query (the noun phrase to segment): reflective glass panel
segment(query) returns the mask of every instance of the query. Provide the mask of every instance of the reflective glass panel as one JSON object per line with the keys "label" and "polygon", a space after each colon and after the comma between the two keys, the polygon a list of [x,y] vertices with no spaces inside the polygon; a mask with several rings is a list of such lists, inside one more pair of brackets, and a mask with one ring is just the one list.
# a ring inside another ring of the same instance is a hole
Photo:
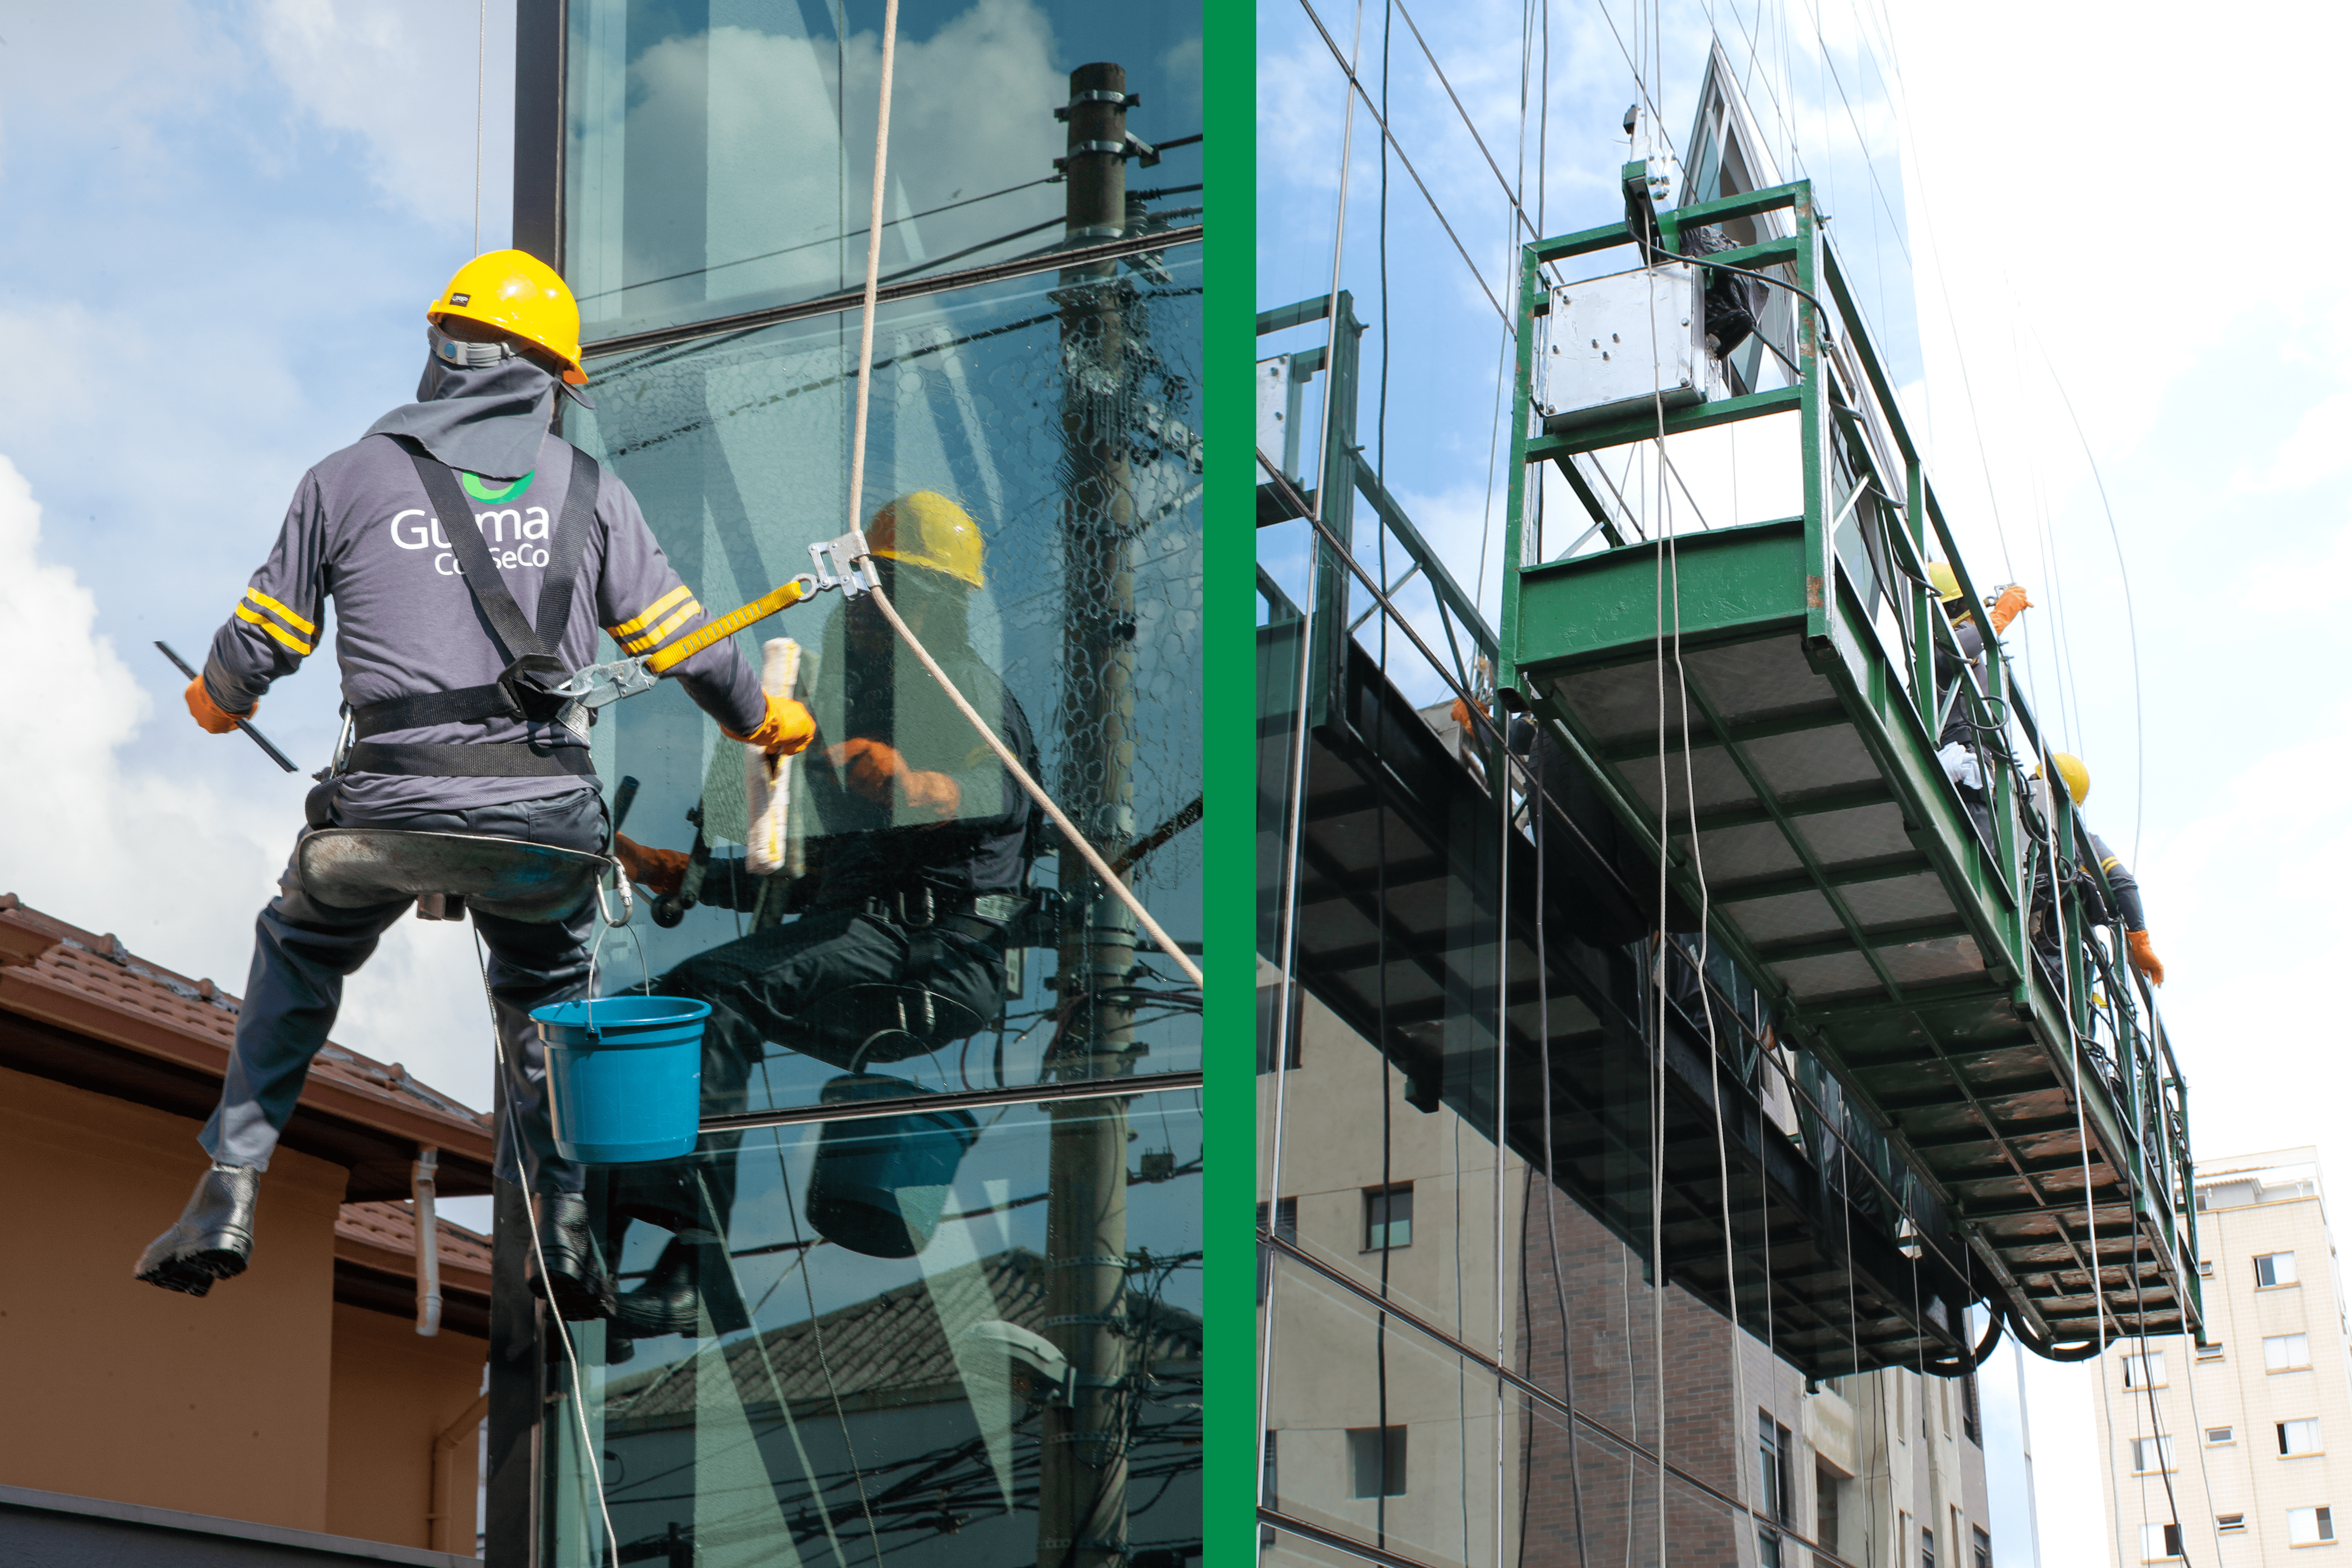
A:
{"label": "reflective glass panel", "polygon": [[734,1564],[895,1560],[965,1567],[1103,1559],[1101,1548],[1073,1556],[1070,1541],[1122,1542],[1127,1552],[1198,1556],[1200,1546],[1200,1114],[1195,1094],[1162,1094],[785,1127],[711,1138],[653,1184],[600,1172],[590,1191],[593,1223],[618,1263],[624,1296],[614,1321],[572,1325],[579,1371],[557,1370],[565,1396],[549,1412],[546,1562],[603,1562],[606,1517],[623,1561]]}
{"label": "reflective glass panel", "polygon": [[[601,985],[698,996],[715,1004],[702,1083],[706,1116],[817,1103],[821,1095],[961,1091],[1199,1065],[1198,996],[1117,900],[1100,892],[992,752],[875,609],[835,590],[782,612],[737,639],[774,684],[784,641],[797,647],[790,690],[816,718],[815,742],[775,773],[721,732],[674,681],[603,710],[593,740],[607,788],[637,780],[623,832],[677,872],[667,900],[603,942]],[[1167,276],[1067,287],[1053,274],[891,305],[878,318],[864,510],[893,602],[954,683],[1180,942],[1198,947],[1200,922],[1200,546],[1198,248],[1170,252]],[[810,545],[843,531],[856,320],[833,318],[595,362],[597,408],[569,431],[628,482],[673,563],[714,616],[812,569]],[[1070,966],[1096,978],[1080,1007],[1061,977]],[[844,1074],[885,1081],[844,1090]]]}
{"label": "reflective glass panel", "polygon": [[[569,8],[565,266],[590,341],[844,293],[863,284],[884,7],[870,0],[576,0]],[[1149,145],[1156,162],[1126,159],[1127,231],[1198,223],[1202,68],[1199,5],[1105,6],[1076,0],[908,0],[899,10],[881,265],[885,283],[1017,258],[1065,242],[1066,188],[1056,173],[1069,134],[1055,111],[1070,101],[1072,68],[1106,61],[1125,68],[1128,132]]]}
{"label": "reflective glass panel", "polygon": [[1269,1505],[1281,1513],[1376,1548],[1442,1568],[1496,1562],[1499,1381],[1487,1370],[1286,1258],[1275,1263],[1267,1411],[1276,1453]]}

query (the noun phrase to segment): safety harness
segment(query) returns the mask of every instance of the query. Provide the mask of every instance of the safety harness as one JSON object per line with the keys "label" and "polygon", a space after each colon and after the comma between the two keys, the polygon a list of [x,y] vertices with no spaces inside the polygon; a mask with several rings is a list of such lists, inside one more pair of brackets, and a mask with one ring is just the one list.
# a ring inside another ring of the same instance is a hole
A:
{"label": "safety harness", "polygon": [[495,683],[446,691],[414,694],[362,705],[351,713],[353,740],[343,768],[346,772],[447,777],[595,775],[583,733],[576,743],[535,742],[428,743],[373,742],[372,735],[437,724],[500,718],[553,726],[564,719],[568,700],[550,690],[571,674],[555,655],[570,616],[577,571],[594,517],[602,470],[593,458],[574,447],[566,500],[551,537],[535,616],[527,620],[489,553],[456,473],[411,437],[392,437],[408,452],[429,500],[441,520],[464,583],[508,666]]}

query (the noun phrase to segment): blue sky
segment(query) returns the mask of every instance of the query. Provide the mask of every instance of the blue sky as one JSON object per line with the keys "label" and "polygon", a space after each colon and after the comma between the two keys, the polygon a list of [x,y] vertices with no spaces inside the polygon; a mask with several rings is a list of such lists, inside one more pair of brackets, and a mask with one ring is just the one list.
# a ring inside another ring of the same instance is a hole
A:
{"label": "blue sky", "polygon": [[[122,0],[104,5],[0,7],[0,347],[17,370],[0,397],[0,600],[17,629],[19,668],[5,698],[13,763],[1,783],[12,831],[0,882],[36,907],[122,938],[139,953],[241,990],[257,910],[299,826],[306,778],[284,776],[243,739],[205,736],[185,717],[178,678],[149,643],[162,637],[195,662],[270,542],[302,470],[412,395],[423,358],[423,305],[475,247],[477,38],[488,36],[479,237],[485,248],[508,240],[512,4],[418,0],[390,7],[330,0],[265,0],[217,5]],[[406,921],[353,984],[341,1039],[486,1105],[489,1049],[464,931]],[[337,703],[331,668],[321,666],[270,694],[261,726],[307,770],[325,761]]]}
{"label": "blue sky", "polygon": [[[2352,710],[2337,688],[2352,542],[2344,494],[2347,395],[2335,350],[2352,312],[2323,262],[2347,237],[2305,150],[2331,147],[2347,22],[2339,8],[2160,14],[2114,5],[1901,5],[1893,0],[1565,0],[1552,5],[1546,230],[1559,234],[1612,221],[1636,59],[1670,136],[1685,139],[1711,29],[1719,30],[1784,171],[1811,174],[1978,579],[2025,583],[2037,605],[2011,634],[2037,711],[2093,769],[2090,820],[2140,871],[2200,1150],[2216,1156],[2311,1142],[2328,1169],[2352,1181],[2352,1142],[2340,1132],[2347,1026],[2327,996],[2340,924],[2328,894],[2352,858],[2342,780],[2352,759]],[[1468,259],[1400,165],[1391,163],[1387,267],[1395,309],[1381,331],[1376,132],[1358,104],[1339,276],[1368,323],[1360,439],[1381,460],[1374,413],[1381,358],[1391,358],[1384,479],[1492,615],[1503,477],[1492,451],[1502,324],[1475,276],[1502,293],[1510,214],[1499,184],[1399,13],[1389,63],[1392,123]],[[1297,0],[1261,6],[1260,303],[1320,296],[1331,284],[1345,89],[1329,48]],[[2028,1368],[2045,1563],[2090,1563],[2103,1554],[2089,1372],[2036,1362]],[[1521,151],[1520,6],[1488,0],[1412,10],[1486,146],[1516,184]],[[1314,5],[1344,53],[1360,14],[1362,79],[1378,101],[1383,2]],[[1541,115],[1527,118],[1528,205]],[[1265,345],[1304,346],[1313,329]]]}

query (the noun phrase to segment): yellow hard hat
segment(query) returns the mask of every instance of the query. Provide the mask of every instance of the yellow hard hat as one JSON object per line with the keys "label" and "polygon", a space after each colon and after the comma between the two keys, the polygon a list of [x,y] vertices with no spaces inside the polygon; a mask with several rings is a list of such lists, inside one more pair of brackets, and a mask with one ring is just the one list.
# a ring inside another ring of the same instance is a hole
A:
{"label": "yellow hard hat", "polygon": [[919,566],[961,581],[975,589],[984,588],[983,560],[984,542],[978,525],[962,506],[937,493],[924,489],[898,498],[877,510],[866,526],[866,542],[875,556]]}
{"label": "yellow hard hat", "polygon": [[1960,597],[1962,591],[1956,572],[1948,563],[1938,561],[1928,563],[1927,574],[1941,601],[1948,604]]}
{"label": "yellow hard hat", "polygon": [[584,386],[588,379],[581,362],[579,309],[571,289],[552,268],[524,251],[510,249],[483,254],[460,268],[427,309],[427,321],[437,324],[446,317],[458,317],[502,330],[533,344],[564,363],[563,382]]}
{"label": "yellow hard hat", "polygon": [[[2090,785],[2090,777],[2086,766],[2076,757],[2068,753],[2060,752],[2050,755],[2049,763],[2063,781],[2074,804],[2079,806],[2085,801]],[[2037,765],[2033,776],[2038,779],[2043,776],[2043,769]]]}

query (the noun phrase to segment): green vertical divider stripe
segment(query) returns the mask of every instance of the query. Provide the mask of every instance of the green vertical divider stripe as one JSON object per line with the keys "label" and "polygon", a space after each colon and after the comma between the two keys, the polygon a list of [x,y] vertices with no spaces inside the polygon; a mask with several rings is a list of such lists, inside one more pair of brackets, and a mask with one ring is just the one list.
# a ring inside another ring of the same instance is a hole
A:
{"label": "green vertical divider stripe", "polygon": [[1202,1234],[1204,1286],[1203,1515],[1205,1559],[1212,1568],[1238,1568],[1255,1553],[1255,0],[1203,0],[1204,281],[1203,408],[1204,466],[1203,790],[1204,1156]]}

